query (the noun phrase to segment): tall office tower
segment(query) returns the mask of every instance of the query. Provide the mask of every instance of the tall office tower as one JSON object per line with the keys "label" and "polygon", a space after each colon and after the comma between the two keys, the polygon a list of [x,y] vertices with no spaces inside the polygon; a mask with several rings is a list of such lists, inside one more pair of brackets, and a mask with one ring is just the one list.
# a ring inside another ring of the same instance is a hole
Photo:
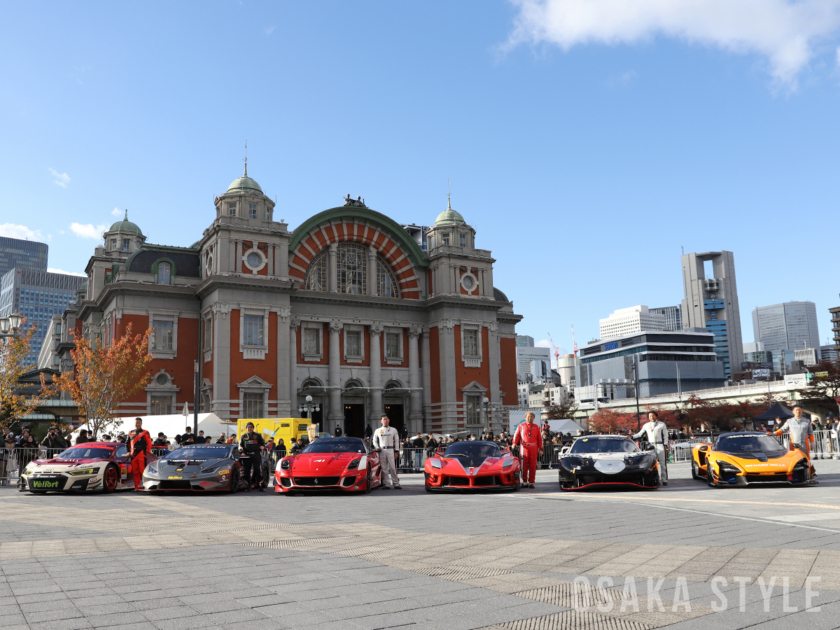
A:
{"label": "tall office tower", "polygon": [[516,347],[535,347],[535,342],[533,337],[525,335],[516,335]]}
{"label": "tall office tower", "polygon": [[665,330],[674,331],[682,330],[682,323],[681,306],[669,306],[667,307],[650,308],[648,312],[655,314],[660,314],[665,316]]}
{"label": "tall office tower", "polygon": [[36,331],[33,335],[26,361],[27,367],[37,364],[42,345],[53,316],[62,314],[69,304],[75,300],[77,288],[86,281],[86,277],[56,273],[24,268],[14,268],[0,278],[0,316],[6,316],[17,311],[26,318],[23,329],[28,330],[32,325],[37,325]]}
{"label": "tall office tower", "polygon": [[666,319],[664,315],[650,312],[647,306],[642,305],[616,310],[607,317],[599,320],[600,340],[605,340],[622,336],[635,332],[661,330],[666,330]]}
{"label": "tall office tower", "polygon": [[0,278],[14,267],[35,269],[47,272],[48,244],[7,237],[0,237]]}
{"label": "tall office tower", "polygon": [[728,251],[693,253],[683,255],[681,259],[685,296],[682,302],[683,328],[704,328],[713,333],[715,340],[715,351],[724,365],[724,375],[730,379],[740,368],[743,358],[743,350],[739,306],[733,253]]}
{"label": "tall office tower", "polygon": [[788,302],[780,304],[755,308],[752,313],[755,340],[761,342],[766,350],[774,351],[783,350],[797,350],[820,347],[816,309],[816,305],[812,302]]}

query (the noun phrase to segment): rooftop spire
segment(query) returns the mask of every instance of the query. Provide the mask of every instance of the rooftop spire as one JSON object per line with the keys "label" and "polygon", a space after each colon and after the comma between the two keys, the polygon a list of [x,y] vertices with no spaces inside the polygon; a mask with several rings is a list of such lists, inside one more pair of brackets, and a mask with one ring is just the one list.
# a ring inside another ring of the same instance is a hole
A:
{"label": "rooftop spire", "polygon": [[124,220],[127,221],[128,221],[127,213],[127,209],[125,209],[125,213]]}
{"label": "rooftop spire", "polygon": [[451,191],[450,180],[448,176],[447,181],[447,202],[448,206],[447,209],[451,211]]}
{"label": "rooftop spire", "polygon": [[244,168],[244,173],[243,177],[247,177],[247,138],[245,141],[245,147]]}

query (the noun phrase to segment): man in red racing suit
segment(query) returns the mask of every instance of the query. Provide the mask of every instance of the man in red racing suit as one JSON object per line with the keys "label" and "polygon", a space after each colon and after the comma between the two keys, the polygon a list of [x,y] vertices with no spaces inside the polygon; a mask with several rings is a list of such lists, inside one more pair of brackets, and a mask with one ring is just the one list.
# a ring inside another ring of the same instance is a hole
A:
{"label": "man in red racing suit", "polygon": [[528,412],[525,418],[525,422],[520,424],[517,428],[513,440],[513,445],[520,445],[520,454],[523,460],[522,471],[522,487],[527,487],[534,488],[535,476],[538,458],[542,454],[543,444],[540,427],[534,423],[535,416],[533,412]]}
{"label": "man in red racing suit", "polygon": [[127,441],[129,453],[131,460],[130,468],[133,475],[134,485],[136,491],[143,491],[142,481],[148,455],[151,451],[152,445],[152,439],[148,432],[142,428],[142,418],[135,418],[135,429],[129,432]]}

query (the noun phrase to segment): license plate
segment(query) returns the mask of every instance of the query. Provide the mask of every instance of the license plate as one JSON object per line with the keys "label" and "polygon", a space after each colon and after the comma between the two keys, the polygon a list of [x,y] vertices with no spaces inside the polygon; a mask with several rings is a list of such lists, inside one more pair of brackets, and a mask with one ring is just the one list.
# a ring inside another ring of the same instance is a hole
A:
{"label": "license plate", "polygon": [[169,476],[168,479],[173,480],[180,480],[184,478],[181,476]]}
{"label": "license plate", "polygon": [[30,480],[30,486],[34,489],[45,490],[56,489],[60,489],[60,482],[57,480]]}

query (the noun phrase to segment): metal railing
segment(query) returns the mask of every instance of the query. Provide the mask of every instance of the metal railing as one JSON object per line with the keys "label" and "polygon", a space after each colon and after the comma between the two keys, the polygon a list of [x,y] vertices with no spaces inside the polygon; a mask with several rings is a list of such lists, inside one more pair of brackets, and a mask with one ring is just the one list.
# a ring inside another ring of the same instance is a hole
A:
{"label": "metal railing", "polygon": [[40,448],[14,448],[10,449],[4,448],[0,449],[0,484],[5,485],[11,485],[16,483],[20,475],[20,471],[24,469],[28,463],[36,459],[53,457],[67,449],[50,449],[38,447]]}

